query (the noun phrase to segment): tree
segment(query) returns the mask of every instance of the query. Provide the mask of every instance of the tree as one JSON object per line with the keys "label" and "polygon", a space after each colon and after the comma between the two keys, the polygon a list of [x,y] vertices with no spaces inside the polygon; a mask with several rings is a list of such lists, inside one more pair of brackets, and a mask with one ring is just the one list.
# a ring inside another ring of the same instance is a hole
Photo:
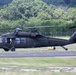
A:
{"label": "tree", "polygon": [[61,19],[62,13],[63,15],[63,10],[59,8],[55,10],[53,14],[53,18],[56,19]]}
{"label": "tree", "polygon": [[65,3],[68,4],[70,3],[70,0],[64,0]]}
{"label": "tree", "polygon": [[8,4],[12,2],[14,0],[0,0],[0,6]]}

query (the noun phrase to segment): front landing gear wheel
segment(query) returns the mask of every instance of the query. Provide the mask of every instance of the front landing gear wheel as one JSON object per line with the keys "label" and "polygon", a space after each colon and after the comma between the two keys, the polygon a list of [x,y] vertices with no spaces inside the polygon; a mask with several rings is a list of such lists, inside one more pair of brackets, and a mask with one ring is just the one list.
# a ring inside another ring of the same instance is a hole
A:
{"label": "front landing gear wheel", "polygon": [[53,50],[55,50],[56,49],[54,45]]}
{"label": "front landing gear wheel", "polygon": [[4,49],[4,51],[8,52],[9,50],[8,49]]}
{"label": "front landing gear wheel", "polygon": [[6,48],[2,48],[5,49],[3,50],[7,52],[8,51],[10,50]]}

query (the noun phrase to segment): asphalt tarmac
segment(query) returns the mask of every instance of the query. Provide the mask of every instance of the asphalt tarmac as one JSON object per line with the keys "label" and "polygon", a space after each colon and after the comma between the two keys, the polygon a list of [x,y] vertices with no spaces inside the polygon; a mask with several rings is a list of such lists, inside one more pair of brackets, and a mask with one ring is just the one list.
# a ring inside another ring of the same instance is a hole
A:
{"label": "asphalt tarmac", "polygon": [[0,58],[21,58],[34,57],[76,57],[76,51],[30,51],[26,52],[1,52],[0,54]]}

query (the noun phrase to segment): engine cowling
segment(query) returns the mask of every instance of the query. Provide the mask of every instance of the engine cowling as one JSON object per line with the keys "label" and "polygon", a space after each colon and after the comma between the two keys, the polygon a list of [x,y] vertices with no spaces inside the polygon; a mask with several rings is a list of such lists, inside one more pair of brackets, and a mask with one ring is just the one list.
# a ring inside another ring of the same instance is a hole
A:
{"label": "engine cowling", "polygon": [[24,32],[19,32],[15,34],[17,35],[15,36],[20,37],[29,37],[34,38],[38,35],[40,35],[38,33],[34,33]]}

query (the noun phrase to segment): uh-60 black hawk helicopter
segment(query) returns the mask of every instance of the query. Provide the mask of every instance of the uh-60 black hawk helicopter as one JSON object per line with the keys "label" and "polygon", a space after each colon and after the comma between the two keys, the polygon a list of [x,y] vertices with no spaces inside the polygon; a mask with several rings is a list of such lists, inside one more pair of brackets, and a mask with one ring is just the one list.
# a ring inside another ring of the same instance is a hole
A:
{"label": "uh-60 black hawk helicopter", "polygon": [[55,50],[55,46],[60,46],[66,50],[68,50],[68,49],[64,47],[66,45],[76,43],[76,32],[74,32],[74,33],[70,38],[69,40],[60,39],[56,38],[52,38],[44,36],[38,33],[26,32],[22,32],[22,29],[20,28],[16,28],[15,32],[7,33],[4,34],[0,36],[0,48],[2,48],[6,51],[11,51],[9,50],[14,51],[15,51],[15,48],[30,48],[43,47],[54,46],[54,48]]}

